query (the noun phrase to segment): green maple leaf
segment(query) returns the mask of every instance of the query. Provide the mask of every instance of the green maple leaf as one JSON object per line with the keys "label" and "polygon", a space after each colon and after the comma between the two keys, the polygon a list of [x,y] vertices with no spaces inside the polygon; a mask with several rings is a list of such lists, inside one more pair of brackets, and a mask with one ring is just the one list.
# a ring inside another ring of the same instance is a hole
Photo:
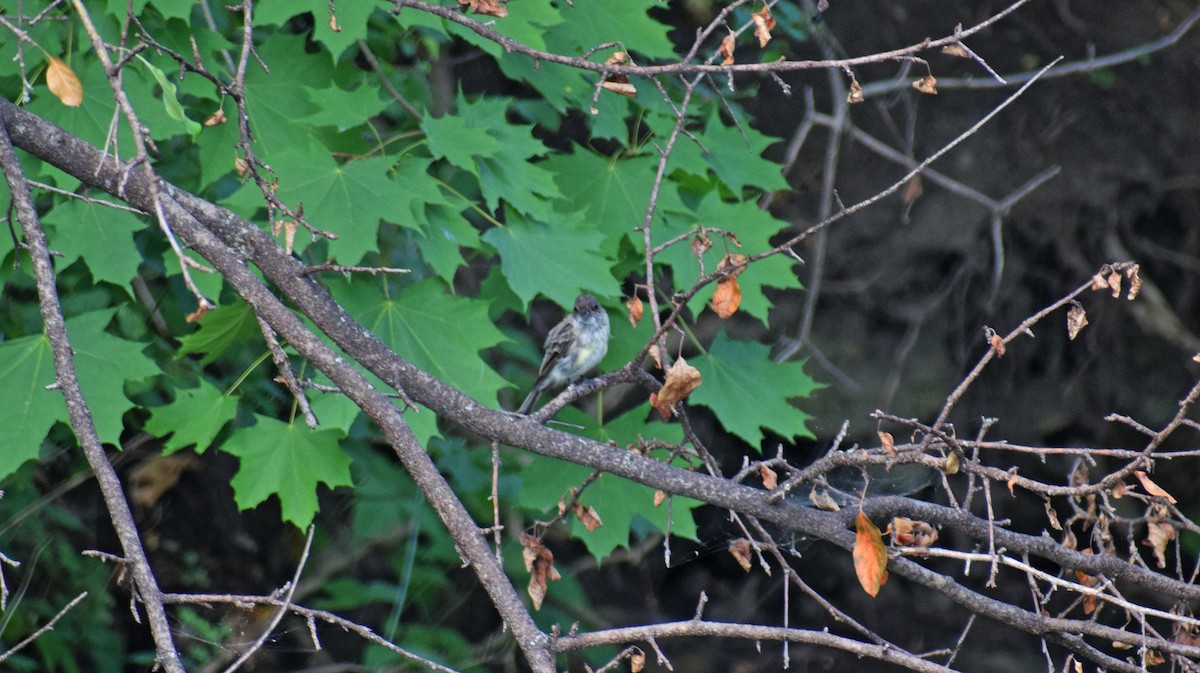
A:
{"label": "green maple leaf", "polygon": [[764,438],[764,427],[784,437],[800,436],[810,438],[815,437],[806,425],[811,416],[787,402],[791,399],[808,397],[821,386],[805,373],[801,362],[774,362],[769,358],[769,347],[755,342],[730,339],[721,332],[716,338],[706,354],[688,361],[702,373],[702,384],[689,396],[689,402],[710,407],[726,430],[742,438],[755,448],[759,448]]}
{"label": "green maple leaf", "polygon": [[488,305],[485,301],[448,295],[440,282],[429,280],[404,288],[391,297],[380,290],[379,281],[353,279],[329,283],[331,292],[341,305],[390,348],[425,371],[480,401],[495,403],[497,390],[508,384],[483,360],[480,352],[504,341],[505,337],[488,316]]}
{"label": "green maple leaf", "polygon": [[[285,2],[266,2],[255,6],[253,20],[254,26],[283,25],[294,16],[305,13],[312,13],[313,39],[326,45],[331,56],[336,60],[352,43],[367,36],[367,21],[378,5],[370,2],[345,2],[332,5],[326,0],[289,0]],[[335,32],[330,25],[330,8],[335,8],[336,23],[340,30]]]}
{"label": "green maple leaf", "polygon": [[251,308],[246,303],[239,301],[232,304],[218,307],[206,313],[199,321],[199,329],[195,332],[180,338],[179,356],[191,354],[205,354],[200,362],[202,366],[212,362],[234,344],[261,340],[261,329]]}
{"label": "green maple leaf", "polygon": [[[558,211],[564,213],[583,212],[585,220],[605,235],[605,247],[614,251],[631,230],[643,224],[651,193],[656,162],[648,157],[613,159],[579,148],[574,154],[553,155],[541,164],[555,175],[555,180],[564,198],[558,203]],[[659,196],[659,210],[680,203],[672,183],[664,183]]]}
{"label": "green maple leaf", "polygon": [[739,127],[727,126],[722,122],[715,106],[703,135],[708,151],[702,154],[704,160],[720,179],[738,195],[746,186],[754,186],[767,191],[788,189],[788,185],[782,174],[780,165],[761,156],[763,150],[780,139],[764,135],[743,122]]}
{"label": "green maple leaf", "polygon": [[221,449],[240,458],[240,468],[231,480],[237,505],[243,510],[253,508],[274,495],[280,502],[282,520],[291,522],[302,529],[308,526],[318,510],[316,487],[322,483],[331,488],[352,485],[350,470],[351,458],[338,446],[339,432],[332,430],[310,430],[302,424],[285,423],[272,418],[256,415],[256,425],[233,432]]}
{"label": "green maple leaf", "polygon": [[133,233],[145,227],[145,221],[130,213],[77,199],[69,199],[57,205],[42,221],[55,227],[54,235],[50,239],[51,248],[63,256],[56,258],[56,267],[65,268],[82,257],[94,280],[108,282],[127,289],[129,282],[136,274],[142,260],[133,239]]}
{"label": "green maple leaf", "polygon": [[[331,254],[343,263],[356,265],[366,253],[378,249],[377,236],[380,220],[391,216],[395,211],[394,204],[406,198],[406,193],[390,175],[391,162],[385,157],[371,157],[340,165],[327,157],[317,161],[290,163],[278,170],[287,177],[280,183],[279,196],[285,203],[303,204],[305,218],[316,227],[330,231],[339,237],[329,243]],[[309,238],[303,232],[296,236],[295,250],[303,250]],[[405,219],[399,225],[417,227],[415,223]]]}
{"label": "green maple leaf", "polygon": [[203,453],[211,444],[224,425],[236,417],[238,402],[236,398],[226,395],[203,377],[196,388],[177,388],[174,401],[166,405],[150,409],[150,416],[145,425],[146,432],[161,437],[171,436],[164,441],[164,455],[194,445],[197,453]]}
{"label": "green maple leaf", "polygon": [[502,270],[512,289],[526,305],[540,292],[562,306],[571,306],[580,292],[589,291],[602,296],[612,295],[613,280],[609,270],[611,263],[598,251],[602,250],[602,234],[582,224],[559,222],[553,227],[530,222],[515,214],[510,214],[507,226],[494,228],[483,234],[483,240],[497,248],[501,258]]}
{"label": "green maple leaf", "polygon": [[[785,224],[759,208],[754,201],[732,202],[724,201],[715,189],[691,209],[672,210],[664,215],[665,224],[653,231],[653,241],[660,243],[700,226],[721,228],[737,237],[741,247],[715,234],[709,235],[714,244],[703,256],[705,273],[713,273],[726,253],[754,254],[771,249],[770,238],[779,232]],[[800,284],[792,267],[794,260],[782,255],[775,255],[758,261],[748,267],[737,278],[742,294],[740,310],[756,318],[766,325],[771,303],[764,291],[765,287],[794,288]],[[700,276],[700,267],[687,239],[664,250],[655,261],[671,266],[675,283],[681,288],[689,288]],[[716,288],[714,284],[696,294],[688,303],[694,314],[702,312]]]}
{"label": "green maple leaf", "polygon": [[570,48],[565,50],[553,49],[562,53],[580,53],[602,43],[617,42],[626,50],[644,55],[652,59],[669,59],[674,57],[674,47],[668,36],[669,26],[650,17],[648,11],[661,5],[655,0],[622,0],[618,2],[588,2],[559,8],[564,21],[549,41],[554,46],[560,45]]}
{"label": "green maple leaf", "polygon": [[[5,409],[6,431],[5,450],[0,452],[0,478],[12,473],[24,462],[37,457],[39,446],[54,422],[69,420],[61,392],[46,389],[56,378],[50,342],[46,335],[37,335],[0,342],[0,408]],[[144,344],[128,341],[107,333],[103,329],[112,319],[116,309],[107,309],[81,315],[66,321],[68,336],[75,354],[74,362],[80,386],[92,415],[97,434],[103,443],[118,444],[123,427],[122,415],[135,405],[124,395],[124,383],[143,379],[159,373],[158,367],[141,353]]]}

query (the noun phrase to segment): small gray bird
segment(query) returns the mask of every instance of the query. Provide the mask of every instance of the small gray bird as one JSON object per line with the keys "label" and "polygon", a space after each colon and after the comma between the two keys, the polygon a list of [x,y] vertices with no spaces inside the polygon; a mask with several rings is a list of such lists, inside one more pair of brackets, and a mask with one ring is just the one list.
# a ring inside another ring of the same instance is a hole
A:
{"label": "small gray bird", "polygon": [[582,294],[576,300],[573,312],[568,315],[549,332],[544,344],[544,356],[535,385],[518,410],[519,415],[528,413],[541,394],[548,389],[560,387],[574,382],[598,364],[606,354],[610,332],[609,316],[592,294]]}

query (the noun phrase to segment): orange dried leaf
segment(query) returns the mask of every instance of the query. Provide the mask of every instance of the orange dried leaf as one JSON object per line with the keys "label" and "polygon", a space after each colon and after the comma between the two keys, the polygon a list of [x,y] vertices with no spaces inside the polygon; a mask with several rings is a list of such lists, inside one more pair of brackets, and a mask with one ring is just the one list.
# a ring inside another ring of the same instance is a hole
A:
{"label": "orange dried leaf", "polygon": [[923,194],[923,189],[922,180],[920,174],[916,174],[907,182],[902,197],[903,204],[910,205]]}
{"label": "orange dried leaf", "polygon": [[722,259],[717,266],[716,273],[721,274],[725,274],[729,277],[734,278],[738,276],[745,270],[748,259],[745,255],[737,253],[728,253]]}
{"label": "orange dried leaf", "polygon": [[881,448],[887,453],[892,456],[896,456],[897,452],[894,447],[894,438],[892,434],[884,431],[877,431],[877,435],[879,436],[881,443]]}
{"label": "orange dried leaf", "polygon": [[729,277],[719,281],[711,301],[712,308],[719,318],[726,319],[734,315],[740,305],[741,295],[739,284],[735,277]]}
{"label": "orange dried leaf", "polygon": [[856,574],[862,587],[870,596],[875,597],[883,584],[887,582],[887,552],[882,540],[880,531],[862,511],[856,517],[856,540],[853,550],[853,558]]}
{"label": "orange dried leaf", "polygon": [[1174,526],[1166,522],[1156,522],[1148,525],[1147,536],[1143,543],[1146,546],[1151,547],[1155,556],[1157,567],[1161,569],[1166,568],[1166,560],[1165,553],[1167,544],[1176,538],[1176,531]]}
{"label": "orange dried leaf", "polygon": [[636,295],[626,302],[626,306],[629,312],[629,319],[632,326],[635,327],[642,317],[644,312],[643,302]]}
{"label": "orange dried leaf", "polygon": [[1118,480],[1112,487],[1110,492],[1113,498],[1118,499],[1122,498],[1126,494],[1127,486],[1123,480]]}
{"label": "orange dried leaf", "polygon": [[960,43],[954,43],[943,47],[941,51],[944,54],[960,58],[971,58],[970,54],[967,51]]}
{"label": "orange dried leaf", "polygon": [[944,470],[946,475],[953,475],[958,473],[961,467],[960,460],[957,453],[951,450],[947,455],[944,464]]}
{"label": "orange dried leaf", "polygon": [[336,16],[332,11],[329,16],[328,23],[330,30],[335,33],[341,33],[341,28],[337,21]]}
{"label": "orange dried leaf", "polygon": [[523,558],[526,568],[531,574],[527,591],[533,603],[535,610],[539,610],[545,596],[548,580],[557,580],[562,578],[553,566],[553,554],[543,545],[539,539],[526,533],[522,533],[519,540],[523,548]]}
{"label": "orange dried leaf", "polygon": [[630,662],[631,673],[639,673],[643,670],[645,663],[645,653],[639,649],[639,650],[631,655]]}
{"label": "orange dried leaf", "polygon": [[912,83],[913,88],[924,94],[933,95],[937,95],[936,85],[937,81],[933,76],[927,75],[921,79]]}
{"label": "orange dried leaf", "polygon": [[660,506],[666,499],[667,495],[664,491],[660,490],[655,490],[653,497],[653,504],[656,508]]}
{"label": "orange dried leaf", "polygon": [[506,6],[497,0],[458,0],[461,9],[469,9],[475,13],[495,16],[499,18],[504,18],[508,15]]}
{"label": "orange dried leaf", "polygon": [[720,47],[720,53],[723,58],[722,65],[731,65],[735,63],[734,54],[736,47],[736,42],[734,34],[732,32],[722,40]]}
{"label": "orange dried leaf", "polygon": [[749,572],[752,566],[751,545],[747,539],[742,538],[729,543],[729,551],[737,561],[744,571]]}
{"label": "orange dried leaf", "polygon": [[1162,497],[1166,498],[1169,503],[1176,504],[1177,500],[1149,478],[1145,472],[1139,470],[1134,473],[1140,482],[1142,486],[1150,495]]}
{"label": "orange dried leaf", "polygon": [[185,317],[185,321],[188,323],[193,323],[199,320],[207,313],[210,308],[206,303],[201,303],[196,310]]}
{"label": "orange dried leaf", "polygon": [[917,521],[902,517],[895,517],[889,525],[893,543],[897,545],[924,548],[930,547],[937,539],[938,533],[931,525],[923,521]]}
{"label": "orange dried leaf", "polygon": [[1014,472],[1007,481],[1007,486],[1010,493],[1015,498],[1014,486],[1018,483],[1018,477]]}
{"label": "orange dried leaf", "polygon": [[693,238],[691,245],[692,252],[695,256],[699,257],[709,250],[713,244],[711,239],[706,232],[702,231],[699,235]]}
{"label": "orange dried leaf", "polygon": [[1001,358],[1005,355],[1006,349],[1006,345],[1002,337],[998,334],[992,334],[989,341],[992,348],[996,351],[997,357]]}
{"label": "orange dried leaf", "polygon": [[864,102],[865,99],[862,91],[862,87],[856,79],[852,78],[849,85],[849,92],[847,96],[847,102],[850,104],[856,104]]}
{"label": "orange dried leaf", "polygon": [[1108,284],[1102,272],[1101,272],[1094,275],[1091,280],[1091,290],[1096,291],[1103,289],[1108,288]]}
{"label": "orange dried leaf", "polygon": [[777,475],[775,471],[765,465],[760,464],[759,471],[764,487],[769,490],[774,490],[777,485]]}
{"label": "orange dried leaf", "polygon": [[653,343],[648,350],[648,354],[653,361],[657,369],[662,369],[662,363],[658,345]]}
{"label": "orange dried leaf", "polygon": [[1156,666],[1165,663],[1165,659],[1159,652],[1152,650],[1148,650],[1145,656],[1146,666]]}
{"label": "orange dried leaf", "polygon": [[60,100],[63,105],[71,107],[77,107],[81,105],[83,100],[83,88],[79,79],[72,69],[62,60],[50,55],[46,73],[46,82],[49,89]]}
{"label": "orange dried leaf", "polygon": [[1075,303],[1069,310],[1067,316],[1067,327],[1069,339],[1074,340],[1082,329],[1088,324],[1086,313],[1081,304]]}
{"label": "orange dried leaf", "polygon": [[618,74],[608,76],[603,82],[601,86],[607,90],[631,98],[635,98],[637,94],[636,88],[631,84],[626,76]]}
{"label": "orange dried leaf", "polygon": [[1045,503],[1045,509],[1047,513],[1048,520],[1052,528],[1059,531],[1063,530],[1058,518],[1056,511],[1051,505],[1050,501],[1048,499]]}
{"label": "orange dried leaf", "polygon": [[759,39],[760,48],[764,48],[768,44],[772,37],[770,31],[775,28],[776,22],[770,12],[768,7],[764,5],[762,10],[752,14],[752,20],[755,26],[754,35]]}
{"label": "orange dried leaf", "polygon": [[1134,300],[1139,295],[1142,282],[1139,273],[1140,265],[1135,264],[1125,273],[1130,282],[1130,286],[1126,298],[1130,301]]}

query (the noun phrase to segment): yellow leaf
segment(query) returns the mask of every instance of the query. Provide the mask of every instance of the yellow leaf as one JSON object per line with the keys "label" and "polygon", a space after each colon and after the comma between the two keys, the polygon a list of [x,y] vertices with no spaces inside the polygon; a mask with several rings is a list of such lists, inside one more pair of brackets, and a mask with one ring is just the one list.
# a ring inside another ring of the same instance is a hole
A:
{"label": "yellow leaf", "polygon": [[46,72],[46,82],[49,89],[65,106],[76,107],[80,106],[83,100],[83,88],[81,82],[71,68],[63,60],[50,56],[50,62]]}

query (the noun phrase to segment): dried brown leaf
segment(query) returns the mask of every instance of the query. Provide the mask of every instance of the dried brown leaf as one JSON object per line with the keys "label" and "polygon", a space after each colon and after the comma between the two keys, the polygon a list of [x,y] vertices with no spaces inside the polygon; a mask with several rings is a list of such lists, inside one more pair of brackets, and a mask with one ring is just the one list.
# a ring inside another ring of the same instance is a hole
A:
{"label": "dried brown leaf", "polygon": [[742,296],[737,279],[733,276],[719,280],[711,301],[712,308],[719,318],[726,319],[734,315],[739,307]]}
{"label": "dried brown leaf", "polygon": [[947,455],[944,464],[944,470],[946,475],[953,475],[958,473],[961,467],[958,455],[955,451],[951,450]]}
{"label": "dried brown leaf", "polygon": [[882,449],[888,454],[892,456],[896,456],[897,452],[894,447],[894,438],[891,433],[884,431],[877,431],[877,434],[880,440]]}
{"label": "dried brown leaf", "polygon": [[1109,286],[1102,273],[1096,273],[1091,280],[1091,290],[1096,291],[1108,288]]}
{"label": "dried brown leaf", "polygon": [[1006,352],[1006,345],[1003,338],[999,334],[993,333],[989,340],[991,347],[995,350],[997,357],[1002,358]]}
{"label": "dried brown leaf", "polygon": [[1122,498],[1126,494],[1127,486],[1123,480],[1118,480],[1112,487],[1110,491],[1113,498],[1118,499]]}
{"label": "dried brown leaf", "polygon": [[880,531],[863,512],[859,512],[856,521],[856,540],[852,553],[855,570],[861,586],[870,596],[875,597],[887,580],[887,552],[882,540]]}
{"label": "dried brown leaf", "polygon": [[660,506],[665,500],[667,496],[666,492],[659,490],[655,490],[653,497],[653,504],[656,508]]}
{"label": "dried brown leaf", "polygon": [[608,76],[600,85],[607,90],[631,98],[635,98],[637,94],[636,87],[630,83],[626,76],[618,74]]}
{"label": "dried brown leaf", "polygon": [[918,198],[923,194],[923,186],[920,174],[915,174],[906,184],[902,199],[903,204],[908,205],[912,204]]}
{"label": "dried brown leaf", "polygon": [[1155,556],[1157,567],[1163,570],[1166,566],[1166,560],[1165,553],[1167,544],[1176,538],[1176,530],[1172,524],[1165,522],[1157,522],[1148,524],[1147,536],[1142,545],[1151,547]]}
{"label": "dried brown leaf", "polygon": [[638,296],[634,296],[626,302],[626,306],[629,312],[628,316],[632,327],[636,327],[643,315],[644,311],[643,303]]}
{"label": "dried brown leaf", "polygon": [[507,15],[507,9],[505,5],[497,0],[458,0],[461,9],[465,11],[468,9],[478,14],[489,15],[504,19]]}
{"label": "dried brown leaf", "polygon": [[1118,272],[1112,271],[1106,279],[1108,285],[1111,289],[1112,294],[1111,295],[1114,299],[1120,297],[1121,291],[1122,277]]}
{"label": "dried brown leaf", "polygon": [[1139,273],[1140,265],[1134,264],[1126,273],[1128,279],[1130,284],[1126,299],[1130,301],[1134,300],[1140,292],[1142,284]]}
{"label": "dried brown leaf", "polygon": [[644,667],[646,658],[645,653],[639,649],[630,656],[630,663],[631,673],[640,673]]}
{"label": "dried brown leaf", "polygon": [[60,100],[63,105],[76,108],[82,104],[84,91],[81,82],[73,70],[62,60],[53,56],[49,56],[49,62],[46,72],[46,82],[49,89]]}
{"label": "dried brown leaf", "polygon": [[1011,496],[1015,497],[1015,493],[1014,489],[1019,480],[1018,475],[1014,472],[1008,479],[1006,483]]}
{"label": "dried brown leaf", "polygon": [[143,461],[133,470],[130,480],[130,495],[135,504],[145,507],[151,507],[169,490],[175,485],[184,471],[190,469],[194,469],[200,464],[194,455],[183,453],[152,457]]}
{"label": "dried brown leaf", "polygon": [[328,24],[331,31],[335,33],[341,33],[341,28],[337,21],[336,16],[332,11],[329,15]]}
{"label": "dried brown leaf", "polygon": [[960,58],[970,59],[971,57],[968,51],[959,43],[954,43],[949,45],[944,46],[941,51],[944,54]]}
{"label": "dried brown leaf", "polygon": [[541,542],[538,538],[523,532],[518,539],[523,549],[523,558],[526,568],[531,574],[527,592],[533,603],[535,610],[539,610],[546,593],[548,581],[561,579],[561,575],[553,568],[553,554]]}
{"label": "dried brown leaf", "polygon": [[712,248],[713,243],[707,232],[701,231],[697,236],[693,238],[691,245],[692,252],[695,256],[699,257]]}
{"label": "dried brown leaf", "polygon": [[1140,470],[1134,472],[1142,486],[1150,495],[1162,497],[1166,498],[1169,503],[1176,504],[1177,500],[1148,477],[1145,472]]}
{"label": "dried brown leaf", "polygon": [[811,491],[809,497],[810,500],[816,508],[826,511],[839,511],[840,507],[825,490],[814,487]]}
{"label": "dried brown leaf", "polygon": [[226,122],[227,118],[222,108],[218,108],[217,110],[202,122],[203,126],[210,127],[216,126]]}
{"label": "dried brown leaf", "polygon": [[738,253],[728,253],[722,259],[717,266],[716,273],[721,274],[725,274],[729,277],[735,278],[745,271],[748,259],[745,255]]}
{"label": "dried brown leaf", "polygon": [[751,543],[746,539],[742,538],[729,543],[728,550],[745,572],[749,572],[752,566]]}
{"label": "dried brown leaf", "polygon": [[1077,337],[1079,333],[1088,323],[1085,311],[1081,304],[1075,302],[1069,310],[1067,316],[1067,327],[1069,339],[1073,340]]}
{"label": "dried brown leaf", "polygon": [[772,37],[770,31],[775,28],[776,22],[771,13],[768,7],[764,5],[762,10],[752,14],[752,20],[755,26],[754,35],[759,39],[760,48],[764,48],[770,41]]}
{"label": "dried brown leaf", "polygon": [[895,517],[889,525],[893,543],[897,545],[924,548],[928,548],[937,540],[938,534],[936,529],[926,522],[914,520],[902,517]]}
{"label": "dried brown leaf", "polygon": [[1050,501],[1048,499],[1044,504],[1048,519],[1049,522],[1052,528],[1059,531],[1063,530],[1055,509],[1051,505]]}
{"label": "dried brown leaf", "polygon": [[573,512],[576,517],[589,532],[593,531],[604,525],[598,513],[593,506],[584,506],[580,503],[576,503],[573,508]]}
{"label": "dried brown leaf", "polygon": [[862,91],[862,87],[856,79],[852,77],[849,86],[849,91],[847,97],[847,102],[850,104],[856,104],[864,102],[865,98]]}
{"label": "dried brown leaf", "polygon": [[936,85],[937,81],[932,75],[928,75],[912,83],[913,88],[924,94],[933,95],[937,95]]}
{"label": "dried brown leaf", "polygon": [[776,472],[764,464],[760,464],[759,469],[759,473],[764,486],[768,490],[774,490],[777,485],[777,476]]}
{"label": "dried brown leaf", "polygon": [[686,362],[685,358],[679,358],[667,371],[663,387],[657,393],[651,395],[651,403],[660,413],[664,420],[670,418],[674,404],[687,397],[694,389],[700,385],[702,378],[700,372]]}
{"label": "dried brown leaf", "polygon": [[720,54],[723,58],[722,65],[731,65],[735,63],[734,54],[736,47],[736,41],[734,33],[730,32],[722,41],[720,45]]}

